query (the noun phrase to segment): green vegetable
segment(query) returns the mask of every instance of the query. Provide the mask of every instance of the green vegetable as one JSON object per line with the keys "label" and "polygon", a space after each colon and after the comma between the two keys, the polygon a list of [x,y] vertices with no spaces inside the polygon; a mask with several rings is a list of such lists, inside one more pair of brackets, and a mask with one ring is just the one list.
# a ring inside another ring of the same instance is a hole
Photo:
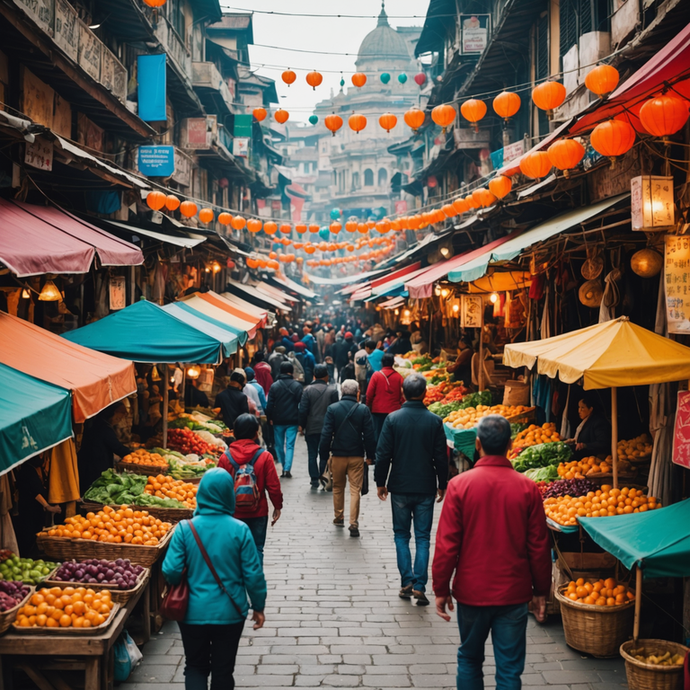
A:
{"label": "green vegetable", "polygon": [[560,479],[557,471],[557,467],[553,465],[546,466],[548,467],[529,469],[524,472],[525,476],[531,479],[535,482],[541,482],[539,481],[550,482]]}
{"label": "green vegetable", "polygon": [[518,434],[523,431],[528,427],[528,424],[515,423],[511,423],[511,439],[515,439]]}
{"label": "green vegetable", "polygon": [[461,401],[454,401],[449,403],[436,402],[431,404],[428,409],[433,413],[442,418],[444,418],[454,411],[460,409]]}
{"label": "green vegetable", "polygon": [[181,502],[170,499],[164,499],[144,493],[148,480],[147,476],[129,473],[119,474],[108,468],[92,485],[84,495],[84,499],[106,505],[111,504],[122,505],[126,504],[172,508],[186,508]]}
{"label": "green vegetable", "polygon": [[479,392],[466,395],[462,400],[459,409],[475,408],[479,405],[483,405],[490,406],[492,403],[492,395],[489,390]]}
{"label": "green vegetable", "polygon": [[512,462],[515,469],[520,472],[524,472],[529,469],[548,467],[550,464],[556,467],[562,462],[568,462],[572,454],[570,447],[566,444],[562,442],[550,443],[540,444],[526,448]]}
{"label": "green vegetable", "polygon": [[412,360],[412,365],[426,365],[428,364],[430,369],[431,364],[433,363],[431,358],[425,356],[421,356],[416,358]]}

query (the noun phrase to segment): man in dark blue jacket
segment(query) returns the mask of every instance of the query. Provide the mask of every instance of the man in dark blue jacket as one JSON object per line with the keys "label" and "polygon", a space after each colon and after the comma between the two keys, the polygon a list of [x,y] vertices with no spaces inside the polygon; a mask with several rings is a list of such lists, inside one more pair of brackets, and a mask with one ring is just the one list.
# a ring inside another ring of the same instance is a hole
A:
{"label": "man in dark blue jacket", "polygon": [[359,402],[359,386],[357,382],[349,379],[341,384],[342,399],[328,407],[324,420],[320,443],[320,457],[322,465],[330,459],[333,480],[334,524],[338,526],[344,526],[344,492],[347,479],[350,485],[350,536],[355,537],[361,536],[358,527],[360,497],[364,478],[365,467],[364,458],[366,454],[367,464],[372,464],[376,449],[376,444],[372,417],[368,408]]}
{"label": "man in dark blue jacket", "polygon": [[309,385],[313,380],[314,369],[316,365],[316,362],[314,356],[304,342],[296,342],[294,346],[295,350],[295,356],[302,366],[304,373],[304,384]]}
{"label": "man in dark blue jacket", "polygon": [[[375,479],[379,498],[385,501],[390,491],[391,498],[393,525],[398,567],[401,577],[400,597],[407,600],[414,596],[418,605],[425,606],[429,603],[425,593],[428,576],[429,549],[435,497],[442,502],[447,484],[448,472],[447,446],[441,418],[428,411],[423,402],[426,391],[426,378],[416,374],[406,378],[403,384],[403,392],[406,400],[401,409],[389,414],[383,425],[376,452]],[[411,535],[410,528],[414,520],[416,554],[413,568],[409,544]]]}

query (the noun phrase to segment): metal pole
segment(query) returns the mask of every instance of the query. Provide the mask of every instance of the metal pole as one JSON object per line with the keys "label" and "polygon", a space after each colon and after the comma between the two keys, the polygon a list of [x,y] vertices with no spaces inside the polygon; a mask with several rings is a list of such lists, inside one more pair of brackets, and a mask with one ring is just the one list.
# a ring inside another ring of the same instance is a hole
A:
{"label": "metal pole", "polygon": [[163,417],[163,448],[167,448],[168,417],[168,412],[169,394],[168,390],[169,386],[169,373],[167,364],[162,364],[163,372],[163,411],[162,409]]}
{"label": "metal pole", "polygon": [[618,439],[618,413],[617,392],[617,388],[613,387],[611,389],[611,417],[612,427],[611,442],[612,463],[613,483],[613,488],[618,488],[618,453],[617,449]]}

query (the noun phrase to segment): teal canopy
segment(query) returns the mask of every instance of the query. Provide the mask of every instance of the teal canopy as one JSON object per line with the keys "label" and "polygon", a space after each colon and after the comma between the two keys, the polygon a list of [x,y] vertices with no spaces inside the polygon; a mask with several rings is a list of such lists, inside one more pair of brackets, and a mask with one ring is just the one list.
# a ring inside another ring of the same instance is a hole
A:
{"label": "teal canopy", "polygon": [[197,318],[197,323],[201,323],[205,322],[216,326],[224,331],[228,331],[238,339],[241,346],[244,346],[248,339],[248,332],[235,327],[227,323],[223,322],[195,309],[184,302],[178,302],[176,303],[167,305],[162,308],[169,311],[179,318],[182,318],[180,314],[184,312]]}
{"label": "teal canopy", "polygon": [[216,320],[212,323],[202,318],[199,312],[185,310],[176,304],[168,304],[163,307],[164,311],[168,312],[180,320],[214,338],[222,345],[224,357],[227,357],[236,352],[238,347],[238,336],[228,328],[221,325]]}
{"label": "teal canopy", "polygon": [[0,474],[4,474],[15,466],[73,436],[71,421],[71,399],[69,391],[34,378],[0,363]]}
{"label": "teal canopy", "polygon": [[644,577],[650,578],[669,577],[690,577],[690,498],[670,506],[641,513],[634,513],[629,515],[595,518],[580,518],[579,522],[597,544],[620,560],[626,568],[641,567]]}
{"label": "teal canopy", "polygon": [[159,363],[190,362],[215,364],[222,360],[222,342],[210,335],[182,321],[155,304],[142,300],[86,326],[63,334],[66,339],[89,348],[115,356],[132,360],[136,362]]}

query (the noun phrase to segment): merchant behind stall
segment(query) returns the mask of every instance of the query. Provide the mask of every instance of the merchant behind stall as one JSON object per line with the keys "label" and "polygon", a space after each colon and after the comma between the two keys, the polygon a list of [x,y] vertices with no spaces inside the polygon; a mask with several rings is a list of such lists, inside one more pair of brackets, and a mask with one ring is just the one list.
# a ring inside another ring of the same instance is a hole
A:
{"label": "merchant behind stall", "polygon": [[612,434],[610,425],[604,416],[597,408],[597,402],[593,393],[585,392],[583,396],[578,403],[578,415],[582,421],[576,429],[575,437],[565,442],[574,445],[574,459],[580,460],[585,457],[610,455]]}
{"label": "merchant behind stall", "polygon": [[237,371],[233,371],[230,377],[230,381],[227,388],[216,396],[215,403],[215,407],[220,408],[220,416],[227,427],[232,428],[237,417],[241,414],[249,413],[248,399],[243,390],[245,385],[246,379],[244,374]]}

